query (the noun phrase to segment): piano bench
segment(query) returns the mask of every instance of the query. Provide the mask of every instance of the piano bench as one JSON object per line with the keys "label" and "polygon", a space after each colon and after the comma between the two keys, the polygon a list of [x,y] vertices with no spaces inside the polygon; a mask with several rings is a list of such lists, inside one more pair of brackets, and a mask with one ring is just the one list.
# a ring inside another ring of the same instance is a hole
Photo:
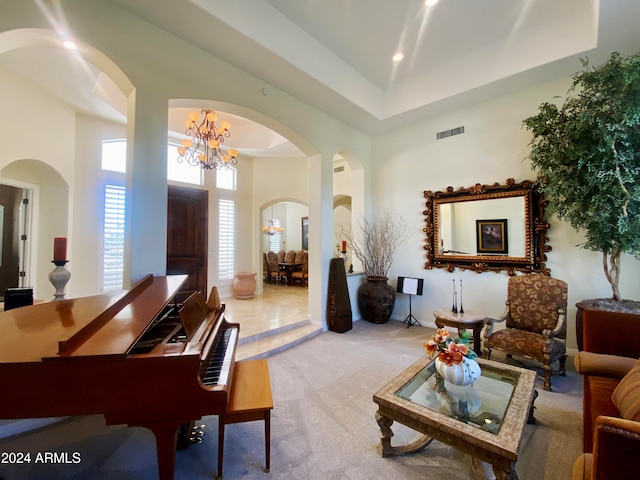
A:
{"label": "piano bench", "polygon": [[263,420],[265,427],[265,447],[266,463],[265,470],[268,474],[270,467],[270,414],[273,407],[273,403],[267,359],[249,360],[236,362],[234,367],[232,389],[228,403],[227,411],[219,415],[218,442],[218,479],[222,479],[224,442],[225,426],[229,424]]}

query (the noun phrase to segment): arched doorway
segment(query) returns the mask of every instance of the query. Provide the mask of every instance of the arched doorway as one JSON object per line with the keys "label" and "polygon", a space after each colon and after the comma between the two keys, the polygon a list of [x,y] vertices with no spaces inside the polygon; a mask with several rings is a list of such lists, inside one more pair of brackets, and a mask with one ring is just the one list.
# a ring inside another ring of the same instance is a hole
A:
{"label": "arched doorway", "polygon": [[[262,262],[268,261],[266,257],[269,252],[285,254],[290,251],[308,253],[309,248],[308,235],[308,228],[309,212],[308,207],[305,203],[294,200],[284,200],[280,199],[269,203],[261,208],[261,227],[258,233],[262,247]],[[272,272],[273,266],[267,265],[268,274],[263,279],[263,283],[273,283]],[[269,233],[266,229],[271,225],[276,227],[282,231]]]}
{"label": "arched doorway", "polygon": [[[17,228],[12,229],[12,237],[5,236],[2,245],[3,258],[14,257],[21,270],[11,272],[19,277],[6,277],[3,270],[3,280],[9,281],[12,286],[30,286],[34,288],[34,297],[48,300],[52,298],[54,290],[47,278],[49,271],[53,269],[51,265],[53,244],[54,237],[67,235],[69,217],[68,213],[69,193],[68,185],[57,171],[42,161],[34,160],[17,160],[4,167],[0,172],[1,182],[0,189],[4,187],[19,193],[20,199],[26,198],[26,202],[20,201],[18,207],[13,213]],[[5,216],[10,214],[5,205]],[[9,266],[4,262],[1,268]]]}

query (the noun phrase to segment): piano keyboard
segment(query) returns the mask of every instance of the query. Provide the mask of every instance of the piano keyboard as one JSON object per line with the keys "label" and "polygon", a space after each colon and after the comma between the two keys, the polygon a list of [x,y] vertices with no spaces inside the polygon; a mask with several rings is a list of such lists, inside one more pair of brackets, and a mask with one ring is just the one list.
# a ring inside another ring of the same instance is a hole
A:
{"label": "piano keyboard", "polygon": [[238,333],[238,328],[225,328],[222,332],[214,351],[207,365],[202,364],[200,376],[203,383],[208,386],[220,385],[224,385],[228,383],[228,377],[230,366],[233,361],[236,340]]}

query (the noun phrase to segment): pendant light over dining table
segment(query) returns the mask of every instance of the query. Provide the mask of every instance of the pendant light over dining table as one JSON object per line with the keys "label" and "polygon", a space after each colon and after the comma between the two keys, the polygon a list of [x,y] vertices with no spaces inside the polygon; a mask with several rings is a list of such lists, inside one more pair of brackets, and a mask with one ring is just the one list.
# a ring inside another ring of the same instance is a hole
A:
{"label": "pendant light over dining table", "polygon": [[202,120],[196,112],[190,112],[185,123],[186,129],[185,134],[193,139],[182,139],[182,146],[177,148],[179,156],[178,162],[184,161],[193,166],[199,166],[203,169],[211,170],[224,168],[228,169],[230,165],[237,165],[237,150],[229,149],[226,154],[221,149],[221,145],[230,135],[230,122],[223,121],[216,125],[218,118],[214,110],[201,109]]}
{"label": "pendant light over dining table", "polygon": [[276,222],[273,216],[273,204],[271,207],[271,219],[268,220],[267,225],[263,227],[263,232],[265,235],[272,236],[282,234],[284,230],[283,228],[279,226],[279,222]]}

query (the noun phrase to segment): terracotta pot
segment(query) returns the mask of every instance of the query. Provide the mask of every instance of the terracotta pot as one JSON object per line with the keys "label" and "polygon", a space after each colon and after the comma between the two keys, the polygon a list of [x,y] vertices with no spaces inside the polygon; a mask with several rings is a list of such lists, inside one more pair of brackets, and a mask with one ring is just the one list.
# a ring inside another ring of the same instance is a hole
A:
{"label": "terracotta pot", "polygon": [[359,287],[357,295],[358,307],[362,318],[370,322],[379,324],[386,323],[389,319],[392,313],[395,302],[395,293],[394,288],[387,283],[388,277],[367,277],[367,282],[363,284]]}
{"label": "terracotta pot", "polygon": [[236,298],[241,299],[250,299],[254,297],[256,286],[256,272],[240,272],[235,274],[233,284],[234,292]]}

